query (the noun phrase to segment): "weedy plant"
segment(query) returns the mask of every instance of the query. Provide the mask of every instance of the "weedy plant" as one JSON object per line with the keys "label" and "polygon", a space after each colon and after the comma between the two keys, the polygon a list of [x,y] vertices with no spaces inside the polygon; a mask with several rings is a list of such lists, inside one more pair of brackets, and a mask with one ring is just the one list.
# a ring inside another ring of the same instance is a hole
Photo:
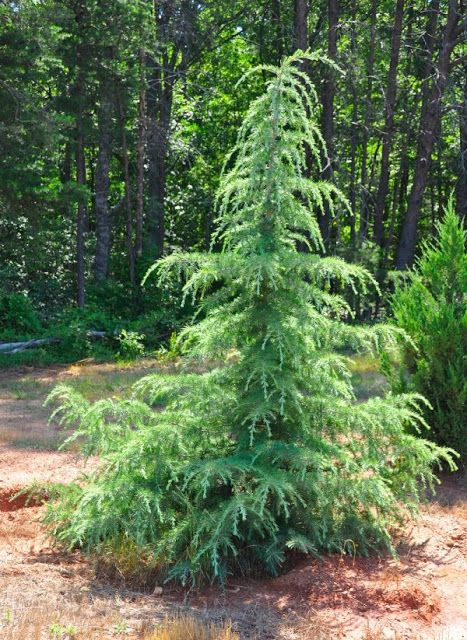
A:
{"label": "weedy plant", "polygon": [[339,319],[349,310],[341,292],[344,286],[365,288],[374,284],[368,271],[333,257],[322,257],[322,243],[316,217],[326,203],[331,209],[344,200],[334,185],[305,177],[306,153],[311,155],[319,172],[324,143],[317,125],[317,99],[315,89],[299,66],[300,59],[320,60],[315,54],[298,52],[279,67],[260,67],[270,77],[265,92],[251,104],[222,178],[218,198],[219,214],[217,240],[224,247],[220,253],[173,253],[155,265],[160,281],[183,277],[185,295],[200,299],[201,320],[185,329],[180,338],[190,355],[224,363],[201,374],[149,375],[135,384],[132,400],[107,399],[91,404],[67,386],[58,386],[51,395],[65,424],[77,426],[74,437],[84,437],[86,454],[99,454],[102,465],[79,483],[65,489],[48,507],[47,520],[59,542],[88,549],[102,548],[116,540],[149,553],[163,574],[187,582],[205,579],[224,580],[230,574],[257,571],[279,572],[290,549],[310,554],[343,549],[349,544],[361,554],[375,547],[391,547],[391,529],[416,507],[420,496],[434,482],[433,465],[442,458],[452,464],[449,451],[407,432],[424,426],[418,395],[386,396],[355,404],[347,361],[336,351],[345,344],[364,351],[395,340],[396,329],[379,326],[368,328],[350,326]]}

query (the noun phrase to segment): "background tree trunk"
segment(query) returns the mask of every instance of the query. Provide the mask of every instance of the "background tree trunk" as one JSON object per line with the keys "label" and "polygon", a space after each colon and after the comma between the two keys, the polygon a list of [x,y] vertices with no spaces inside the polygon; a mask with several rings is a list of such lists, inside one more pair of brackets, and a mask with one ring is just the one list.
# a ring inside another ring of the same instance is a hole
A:
{"label": "background tree trunk", "polygon": [[[174,76],[175,75],[166,68],[163,73],[156,62],[152,61],[153,72],[151,76],[151,90],[147,94],[148,116],[148,132],[147,151],[149,164],[148,181],[148,193],[149,197],[147,211],[147,221],[149,246],[150,252],[159,257],[163,254],[165,234],[165,207],[166,185],[166,163],[169,139],[169,131],[171,116]],[[170,75],[167,79],[163,76]],[[164,61],[168,64],[168,60]]]}
{"label": "background tree trunk", "polygon": [[420,129],[414,175],[396,258],[396,268],[405,269],[413,263],[415,253],[417,233],[417,224],[420,212],[428,174],[435,138],[439,125],[441,103],[448,77],[451,54],[456,43],[458,32],[457,26],[461,14],[458,0],[448,0],[448,13],[441,46],[431,87],[422,106]]}
{"label": "background tree trunk", "polygon": [[390,170],[389,167],[389,161],[392,142],[394,131],[394,112],[396,100],[397,86],[397,69],[399,60],[404,10],[404,0],[397,0],[395,8],[395,12],[394,23],[392,32],[390,61],[385,98],[385,121],[382,142],[382,151],[380,175],[377,195],[375,205],[374,232],[374,240],[379,246],[383,246],[384,242],[384,226],[386,202],[388,191]]}
{"label": "background tree trunk", "polygon": [[[84,237],[86,218],[86,205],[83,199],[83,195],[80,193],[77,209],[76,234],[76,259],[77,281],[77,304],[79,308],[83,308],[85,303],[85,246]],[[84,150],[84,142],[82,122],[82,116],[81,111],[77,119],[76,160],[76,180],[79,186],[86,187],[85,157]]]}
{"label": "background tree trunk", "polygon": [[125,116],[120,88],[117,95],[117,101],[121,138],[123,166],[124,174],[126,221],[126,236],[128,260],[129,274],[130,283],[134,288],[135,282],[135,261],[133,237],[133,222],[131,196],[131,188],[129,170],[129,165],[128,148],[125,125]]}
{"label": "background tree trunk", "polygon": [[144,49],[140,49],[139,57],[140,65],[140,82],[138,112],[138,124],[136,157],[136,211],[135,234],[135,251],[137,257],[141,257],[143,248],[143,226],[144,204],[144,168],[146,137],[146,93],[145,64],[146,55]]}
{"label": "background tree trunk", "polygon": [[357,48],[356,44],[357,40],[356,34],[357,14],[357,5],[356,0],[352,0],[351,7],[350,41],[351,45],[351,60],[350,58],[351,72],[349,73],[350,91],[352,98],[352,114],[350,144],[350,196],[349,196],[351,212],[350,223],[350,244],[351,252],[354,252],[356,245],[356,217],[357,213],[356,209],[357,193],[357,170],[356,172],[357,163],[358,131],[357,127],[358,115],[358,98],[356,70],[357,66]]}
{"label": "background tree trunk", "polygon": [[95,174],[95,206],[96,228],[96,244],[94,266],[95,277],[96,281],[102,281],[106,279],[108,274],[111,237],[109,206],[109,174],[112,149],[112,92],[110,83],[104,79],[101,83],[101,102],[98,115],[99,143]]}
{"label": "background tree trunk", "polygon": [[464,67],[464,91],[463,100],[460,106],[459,117],[459,142],[460,146],[459,163],[459,173],[456,188],[456,209],[460,217],[463,217],[467,225],[467,64]]}
{"label": "background tree trunk", "polygon": [[367,88],[365,102],[365,108],[361,149],[361,175],[360,179],[361,185],[360,213],[359,236],[359,242],[361,243],[366,239],[369,225],[369,219],[368,196],[369,192],[368,183],[368,143],[370,135],[370,127],[372,118],[373,106],[372,98],[374,74],[376,26],[377,6],[378,0],[372,0],[370,20],[370,35],[367,74]]}
{"label": "background tree trunk", "polygon": [[[85,54],[83,47],[86,27],[84,23],[85,11],[83,3],[79,2],[74,7],[75,14],[74,18],[77,26],[78,34],[78,43],[76,49],[77,79],[74,91],[74,95],[77,103],[76,128],[76,146],[75,150],[76,170],[76,181],[79,187],[86,188],[85,148],[84,139],[84,127],[83,120],[84,116],[85,84],[84,62]],[[85,233],[87,213],[86,202],[84,198],[84,193],[80,193],[77,208],[76,231],[76,266],[77,304],[79,308],[83,308],[85,304]]]}
{"label": "background tree trunk", "polygon": [[293,51],[300,49],[304,51],[308,48],[308,19],[309,7],[308,0],[294,0],[294,19],[293,42]]}
{"label": "background tree trunk", "polygon": [[[326,68],[325,72],[322,97],[322,131],[327,150],[327,157],[323,159],[324,168],[322,174],[323,180],[332,181],[333,173],[334,147],[334,108],[335,86],[335,74],[332,69]],[[338,0],[328,0],[328,20],[327,43],[327,54],[332,60],[336,60],[337,56],[337,33],[339,14],[339,7]],[[319,224],[324,243],[327,248],[330,242],[331,219],[329,207],[326,205],[323,212],[319,217]]]}

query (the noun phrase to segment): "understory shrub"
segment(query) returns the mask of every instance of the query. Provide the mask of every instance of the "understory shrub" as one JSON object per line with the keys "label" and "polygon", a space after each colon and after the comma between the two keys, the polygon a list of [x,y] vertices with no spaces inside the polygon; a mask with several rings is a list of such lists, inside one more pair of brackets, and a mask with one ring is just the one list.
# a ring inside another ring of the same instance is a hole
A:
{"label": "understory shrub", "polygon": [[466,236],[461,219],[456,215],[452,199],[447,206],[444,219],[437,225],[437,240],[433,243],[424,243],[421,256],[405,282],[398,287],[393,299],[393,310],[396,321],[413,339],[413,347],[408,342],[404,352],[406,365],[411,375],[409,385],[427,398],[433,408],[426,414],[432,426],[432,434],[438,443],[452,447],[460,453],[465,464],[467,460],[467,268]]}
{"label": "understory shrub", "polygon": [[16,292],[10,292],[0,289],[0,340],[19,340],[36,335],[41,329],[41,323],[32,303],[26,295]]}
{"label": "understory shrub", "polygon": [[119,356],[125,360],[132,360],[136,359],[144,354],[144,346],[143,342],[145,336],[134,331],[122,329],[118,336],[119,348]]}
{"label": "understory shrub", "polygon": [[222,177],[218,198],[219,212],[217,242],[223,245],[221,253],[172,253],[154,266],[161,284],[180,276],[184,282],[184,297],[200,298],[200,318],[178,336],[187,353],[208,363],[203,373],[151,374],[135,383],[131,399],[106,399],[90,404],[71,388],[61,385],[50,394],[64,425],[77,427],[71,439],[83,439],[85,455],[99,454],[101,465],[76,484],[63,489],[49,504],[46,519],[59,542],[91,550],[108,549],[109,544],[135,546],[151,556],[163,576],[188,582],[206,579],[224,580],[230,574],[257,571],[279,572],[289,550],[314,554],[327,550],[367,552],[374,547],[391,547],[391,532],[416,506],[426,489],[434,484],[433,465],[443,458],[451,464],[450,452],[407,431],[424,427],[420,395],[381,396],[356,404],[346,358],[336,352],[344,345],[365,351],[394,342],[399,330],[380,325],[370,328],[346,325],[340,319],[349,309],[340,292],[342,285],[365,288],[374,284],[367,270],[333,257],[323,257],[317,216],[324,207],[346,206],[334,185],[305,177],[307,149],[319,174],[324,143],[316,123],[317,92],[299,66],[300,57],[317,61],[317,56],[299,53],[286,60],[281,67],[260,67],[270,77],[264,94],[252,103]]}

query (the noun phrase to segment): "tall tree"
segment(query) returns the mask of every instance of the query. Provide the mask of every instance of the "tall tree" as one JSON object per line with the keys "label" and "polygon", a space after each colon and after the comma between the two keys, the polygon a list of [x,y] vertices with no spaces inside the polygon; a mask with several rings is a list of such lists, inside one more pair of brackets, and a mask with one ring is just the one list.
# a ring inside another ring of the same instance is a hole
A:
{"label": "tall tree", "polygon": [[[317,165],[321,162],[315,102],[304,96],[303,79],[296,55],[277,68],[262,68],[272,76],[262,97],[253,101],[231,157],[232,169],[222,177],[219,195],[222,252],[172,254],[156,264],[163,282],[184,274],[186,295],[211,292],[202,301],[205,318],[183,332],[196,355],[219,358],[235,349],[238,357],[200,375],[148,375],[135,385],[133,398],[91,405],[72,388],[61,385],[52,393],[65,424],[78,424],[74,437],[83,436],[85,453],[104,454],[104,462],[92,477],[55,496],[63,499],[49,504],[47,520],[58,540],[69,545],[91,548],[124,541],[137,552],[149,553],[159,570],[186,583],[205,578],[224,582],[229,575],[264,570],[277,574],[291,549],[308,554],[349,549],[364,552],[377,545],[391,548],[390,532],[434,483],[433,468],[442,458],[452,465],[449,451],[423,441],[415,432],[421,422],[417,396],[391,394],[356,404],[345,358],[335,350],[351,338],[363,349],[390,338],[394,330],[380,326],[368,330],[344,325],[341,315],[347,304],[338,293],[329,293],[329,279],[351,287],[373,281],[363,268],[319,255],[321,240],[314,213],[322,198],[340,194],[328,183],[304,178],[305,148],[310,147]],[[297,248],[297,224],[308,231],[310,254],[298,253]],[[167,402],[161,412],[151,408],[163,399]]]}
{"label": "tall tree", "polygon": [[[322,131],[327,151],[327,155],[324,159],[322,175],[324,180],[332,180],[334,169],[333,165],[334,159],[334,102],[336,90],[335,77],[335,71],[331,68],[326,68],[324,75],[324,79],[322,97]],[[337,48],[339,12],[339,0],[328,0],[327,6],[328,12],[327,47],[327,52],[330,59],[335,61],[337,58]],[[330,243],[331,220],[331,215],[329,205],[325,204],[323,211],[319,218],[320,228],[324,243],[326,247]]]}
{"label": "tall tree", "polygon": [[366,239],[368,231],[369,223],[368,192],[368,144],[370,137],[370,127],[372,119],[373,109],[373,91],[374,75],[376,32],[376,23],[378,0],[372,0],[370,16],[370,20],[367,68],[367,78],[366,95],[364,99],[365,104],[361,148],[361,166],[360,181],[361,185],[360,212],[359,238],[360,242]]}
{"label": "tall tree", "polygon": [[396,259],[396,265],[397,269],[403,269],[411,265],[415,254],[417,234],[417,225],[420,214],[433,148],[441,114],[441,103],[448,79],[451,55],[460,33],[459,24],[461,13],[462,0],[448,0],[448,12],[439,53],[430,90],[426,95],[421,112],[415,169],[406,212],[403,223]]}
{"label": "tall tree", "polygon": [[75,121],[76,139],[76,181],[81,190],[78,195],[76,227],[76,268],[77,290],[77,304],[80,308],[84,307],[85,301],[85,249],[86,205],[84,190],[86,186],[86,175],[84,129],[85,72],[84,67],[84,59],[86,54],[84,46],[86,29],[85,22],[86,9],[83,2],[79,1],[74,4],[74,15],[77,31],[76,61],[77,71],[77,77],[74,92],[76,103],[76,117]]}
{"label": "tall tree", "polygon": [[98,114],[98,133],[99,137],[97,157],[95,171],[95,207],[96,229],[96,242],[94,268],[96,281],[105,280],[108,274],[111,237],[111,223],[109,211],[109,190],[110,180],[109,175],[112,150],[112,118],[114,98],[109,69],[103,69],[104,76],[100,84],[100,104]]}
{"label": "tall tree", "polygon": [[396,102],[397,82],[397,71],[400,53],[405,0],[397,0],[395,8],[394,19],[391,41],[390,61],[385,96],[385,120],[382,141],[382,148],[381,165],[379,182],[375,205],[374,230],[374,240],[379,246],[383,246],[384,234],[384,224],[386,204],[389,183],[390,165],[390,154],[394,131],[394,114]]}
{"label": "tall tree", "polygon": [[163,254],[165,231],[165,205],[167,174],[167,162],[174,91],[177,80],[183,78],[194,61],[199,59],[203,52],[211,46],[217,35],[229,27],[235,35],[237,26],[236,19],[242,13],[236,11],[236,2],[230,2],[227,6],[221,3],[207,2],[199,2],[195,0],[161,0],[156,4],[154,13],[155,29],[155,41],[152,53],[147,53],[149,73],[149,85],[147,93],[148,134],[147,145],[149,166],[148,175],[148,193],[147,222],[150,250],[158,256]]}
{"label": "tall tree", "polygon": [[146,56],[145,50],[141,47],[139,51],[139,58],[140,72],[139,85],[138,108],[136,162],[136,212],[135,235],[135,251],[137,257],[141,257],[143,249],[143,223],[144,201],[144,168],[146,137],[146,80],[145,76]]}
{"label": "tall tree", "polygon": [[464,89],[459,111],[459,172],[456,187],[456,207],[458,215],[465,219],[467,224],[467,63],[464,66]]}
{"label": "tall tree", "polygon": [[294,18],[293,41],[293,50],[300,50],[305,51],[308,47],[308,22],[309,4],[308,0],[294,0]]}
{"label": "tall tree", "polygon": [[116,97],[121,141],[124,181],[124,196],[126,215],[126,239],[128,263],[130,285],[135,286],[135,246],[133,240],[133,217],[131,193],[131,189],[129,165],[129,154],[126,130],[126,119],[122,96],[122,88],[118,87]]}

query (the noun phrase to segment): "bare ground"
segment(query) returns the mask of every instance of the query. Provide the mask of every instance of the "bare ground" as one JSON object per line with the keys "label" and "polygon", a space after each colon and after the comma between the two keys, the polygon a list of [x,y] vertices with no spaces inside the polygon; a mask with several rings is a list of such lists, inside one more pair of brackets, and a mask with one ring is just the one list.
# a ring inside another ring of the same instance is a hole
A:
{"label": "bare ground", "polygon": [[112,370],[95,368],[0,373],[0,541],[0,637],[22,639],[22,635],[8,635],[15,624],[25,626],[32,611],[41,612],[43,620],[85,626],[89,634],[86,638],[131,637],[146,624],[157,622],[177,611],[192,611],[211,620],[233,619],[241,638],[340,639],[381,638],[458,640],[467,639],[467,489],[465,481],[451,477],[444,480],[437,497],[423,511],[419,520],[408,525],[399,545],[399,559],[371,557],[366,559],[335,556],[306,560],[279,578],[253,581],[232,581],[224,592],[213,588],[190,594],[164,588],[161,594],[150,595],[113,587],[96,579],[92,564],[78,552],[67,554],[53,548],[38,520],[42,506],[25,506],[24,498],[10,500],[17,491],[34,481],[70,481],[83,469],[83,461],[71,454],[46,449],[60,439],[56,426],[47,424],[47,413],[42,407],[43,395],[56,380],[90,374],[93,388],[108,385],[112,393]]}

